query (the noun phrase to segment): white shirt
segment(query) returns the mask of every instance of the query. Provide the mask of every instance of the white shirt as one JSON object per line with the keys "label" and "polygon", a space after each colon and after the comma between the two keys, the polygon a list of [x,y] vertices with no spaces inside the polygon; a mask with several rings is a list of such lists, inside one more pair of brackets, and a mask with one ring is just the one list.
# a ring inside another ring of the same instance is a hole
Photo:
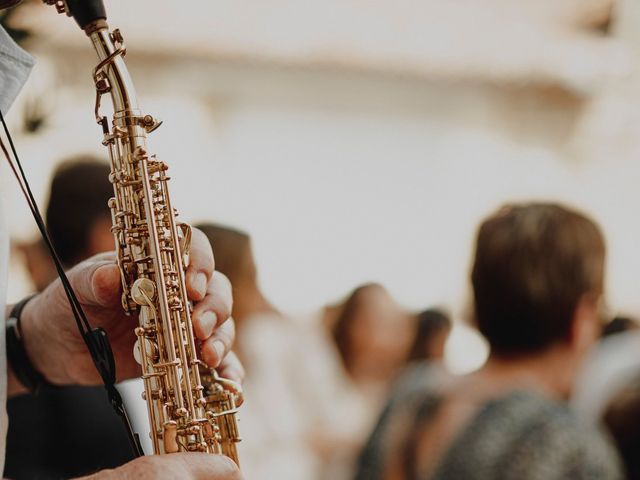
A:
{"label": "white shirt", "polygon": [[[32,58],[13,41],[0,25],[0,108],[5,115],[25,82],[34,62]],[[5,330],[3,326],[0,330],[0,468],[4,470],[7,425],[8,423],[6,411],[7,384],[5,342]],[[5,312],[9,250],[8,234],[2,216],[2,210],[0,207],[0,312]]]}
{"label": "white shirt", "polygon": [[236,340],[239,348],[245,355],[244,361],[247,375],[243,383],[245,401],[240,408],[238,416],[242,441],[239,445],[241,467],[246,478],[254,480],[314,480],[319,466],[317,460],[310,447],[305,415],[305,406],[295,392],[291,372],[301,365],[295,360],[300,357],[295,350],[299,336],[294,325],[286,318],[274,313],[262,313],[246,318]]}
{"label": "white shirt", "polygon": [[0,25],[0,108],[5,116],[16,97],[24,84],[34,64],[33,58],[16,44]]}
{"label": "white shirt", "polygon": [[593,421],[599,421],[612,398],[627,386],[632,385],[640,370],[640,331],[635,330],[627,332],[613,334],[603,339],[591,350],[587,359],[581,367],[581,372],[576,382],[571,402],[573,406],[587,418]]}

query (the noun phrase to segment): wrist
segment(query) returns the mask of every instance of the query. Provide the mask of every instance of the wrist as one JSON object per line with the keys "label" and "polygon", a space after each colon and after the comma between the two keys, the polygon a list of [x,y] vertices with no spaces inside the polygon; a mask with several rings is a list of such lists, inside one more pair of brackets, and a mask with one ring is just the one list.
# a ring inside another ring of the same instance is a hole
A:
{"label": "wrist", "polygon": [[47,345],[46,339],[47,337],[41,329],[42,325],[42,314],[39,306],[42,294],[39,294],[26,303],[22,311],[20,317],[20,339],[24,348],[27,358],[34,370],[43,376],[45,382],[58,383],[64,383],[62,378],[57,378],[51,375],[52,369],[46,367],[52,367],[51,362],[45,358],[45,353],[52,348],[52,345]]}
{"label": "wrist", "polygon": [[33,295],[24,299],[12,306],[7,311],[8,314],[5,327],[6,339],[6,349],[8,381],[8,392],[12,395],[22,393],[37,393],[42,385],[46,383],[43,375],[34,367],[31,359],[28,355],[23,341],[22,324],[22,315],[26,307],[33,299]]}

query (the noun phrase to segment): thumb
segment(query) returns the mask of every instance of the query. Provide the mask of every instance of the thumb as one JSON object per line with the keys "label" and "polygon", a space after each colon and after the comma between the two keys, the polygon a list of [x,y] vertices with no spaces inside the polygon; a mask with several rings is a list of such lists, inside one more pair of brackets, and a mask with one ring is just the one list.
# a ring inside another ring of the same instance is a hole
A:
{"label": "thumb", "polygon": [[103,260],[104,256],[99,256],[103,258],[95,257],[81,263],[68,272],[68,276],[71,284],[81,304],[109,307],[120,302],[120,292],[121,288],[119,267],[111,260]]}

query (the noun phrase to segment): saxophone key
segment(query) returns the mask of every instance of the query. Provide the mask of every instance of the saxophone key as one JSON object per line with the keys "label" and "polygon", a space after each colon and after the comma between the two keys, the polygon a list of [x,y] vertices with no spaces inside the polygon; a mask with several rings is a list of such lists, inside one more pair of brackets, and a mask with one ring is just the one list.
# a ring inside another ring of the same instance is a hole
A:
{"label": "saxophone key", "polygon": [[195,435],[199,435],[201,431],[201,427],[198,425],[189,425],[178,430],[178,435],[182,436]]}
{"label": "saxophone key", "polygon": [[121,298],[121,302],[123,309],[125,312],[125,314],[129,315],[133,313],[137,309],[137,305],[130,297],[130,296],[127,291],[126,291],[122,293]]}
{"label": "saxophone key", "polygon": [[[151,395],[151,399],[156,400],[163,399],[164,397],[162,388],[157,388],[159,389],[155,389],[151,390],[150,395]],[[148,390],[142,390],[141,395],[142,399],[146,401],[149,395],[150,394],[146,391]]]}
{"label": "saxophone key", "polygon": [[173,297],[169,300],[169,307],[171,310],[178,311],[183,310],[184,306],[183,302],[182,302],[177,296]]}
{"label": "saxophone key", "polygon": [[177,439],[177,422],[171,420],[164,423],[162,435],[164,447],[164,451],[167,453],[176,453],[180,450],[179,445]]}
{"label": "saxophone key", "polygon": [[156,288],[155,283],[151,280],[147,278],[138,278],[133,284],[131,288],[131,297],[138,305],[143,306],[151,306],[154,298],[156,294]]}
{"label": "saxophone key", "polygon": [[190,452],[206,452],[208,451],[208,447],[206,443],[202,442],[197,442],[199,443],[191,443],[187,445],[186,450]]}
{"label": "saxophone key", "polygon": [[[140,337],[135,341],[133,352],[134,358],[139,365],[144,365],[143,360],[143,353],[149,361],[153,362],[157,361],[159,357],[158,353],[158,349],[156,345],[148,339]],[[144,353],[143,350],[142,345],[144,345]]]}

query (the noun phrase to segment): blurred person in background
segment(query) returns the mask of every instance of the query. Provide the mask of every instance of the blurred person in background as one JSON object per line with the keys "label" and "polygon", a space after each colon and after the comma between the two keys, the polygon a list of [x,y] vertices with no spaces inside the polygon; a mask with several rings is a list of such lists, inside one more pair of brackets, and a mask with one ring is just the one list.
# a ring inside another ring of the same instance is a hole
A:
{"label": "blurred person in background", "polygon": [[634,378],[628,382],[623,388],[612,397],[603,414],[603,421],[613,438],[622,458],[627,480],[640,480],[640,369],[638,369]]}
{"label": "blurred person in background", "polygon": [[[237,329],[236,351],[247,372],[243,386],[245,398],[240,415],[242,441],[238,446],[244,474],[253,480],[292,480],[316,478],[320,465],[310,439],[311,427],[320,411],[312,393],[318,378],[313,378],[313,367],[306,369],[313,351],[302,328],[274,307],[261,291],[250,238],[247,233],[225,226],[207,223],[196,225],[208,238],[216,253],[216,268],[231,280],[234,299],[232,313]],[[212,325],[217,321],[211,318]]]}
{"label": "blurred person in background", "polygon": [[[7,455],[5,467],[5,477],[20,479],[36,478],[45,479],[68,478],[93,472],[101,468],[113,468],[125,463],[133,458],[126,430],[110,404],[103,386],[85,387],[76,386],[62,387],[47,386],[34,395],[25,394],[8,399],[7,406],[10,421],[7,436]],[[96,254],[114,249],[114,239],[110,230],[111,220],[107,202],[113,195],[113,189],[109,179],[110,167],[98,158],[87,155],[71,158],[62,162],[53,175],[45,215],[47,228],[61,261],[66,269]],[[44,288],[57,274],[47,251],[37,250],[39,261],[47,260],[38,268],[30,268],[36,288]],[[47,248],[40,242],[34,242],[34,248]]]}
{"label": "blurred person in background", "polygon": [[412,346],[409,351],[408,362],[425,361],[442,361],[444,358],[445,346],[452,328],[452,324],[448,315],[439,309],[428,309],[416,315],[416,331]]}
{"label": "blurred person in background", "polygon": [[605,324],[600,339],[592,349],[581,368],[572,394],[571,401],[574,408],[593,422],[599,421],[602,417],[608,403],[614,395],[635,381],[636,374],[640,369],[640,333],[634,320],[629,317],[617,317]]}
{"label": "blurred person in background", "polygon": [[610,321],[605,324],[602,330],[602,337],[606,337],[608,336],[640,329],[640,325],[635,319],[628,317],[620,316],[616,316]]}
{"label": "blurred person in background", "polygon": [[354,386],[363,396],[375,403],[385,396],[389,385],[406,360],[411,340],[410,316],[402,309],[383,286],[375,283],[358,286],[337,309],[335,320],[329,321],[332,336],[345,372]]}
{"label": "blurred person in background", "polygon": [[605,435],[593,425],[583,420],[565,404],[573,388],[578,369],[600,333],[600,311],[603,292],[605,247],[603,236],[594,222],[579,213],[555,204],[535,203],[509,206],[501,209],[483,222],[478,233],[471,278],[473,286],[475,321],[491,347],[488,362],[476,372],[460,377],[444,375],[438,381],[412,386],[393,411],[387,413],[386,428],[376,429],[362,455],[357,479],[519,479],[621,479],[622,475],[618,456]]}
{"label": "blurred person in background", "polygon": [[64,160],[54,173],[52,180],[45,216],[46,225],[59,257],[66,268],[76,264],[95,254],[113,250],[115,242],[111,229],[111,214],[107,205],[108,201],[113,195],[113,187],[109,180],[110,166],[99,158],[88,155],[82,155]]}
{"label": "blurred person in background", "polygon": [[[406,364],[391,387],[389,395],[377,421],[374,431],[371,435],[376,438],[390,428],[389,422],[393,420],[393,412],[402,407],[402,403],[406,400],[407,392],[414,390],[420,391],[428,386],[433,389],[438,388],[440,382],[446,382],[445,370],[443,362],[445,346],[452,328],[452,324],[448,315],[442,311],[434,308],[426,310],[415,315],[415,332],[412,346],[409,351]],[[367,469],[368,465],[360,464],[357,468],[358,473]],[[364,457],[359,458],[359,462],[369,462],[365,455]]]}
{"label": "blurred person in background", "polygon": [[49,255],[46,245],[42,239],[36,239],[35,241],[19,243],[11,248],[18,252],[21,257],[30,280],[35,291],[40,292],[44,290],[57,276],[54,264]]}
{"label": "blurred person in background", "polygon": [[[111,231],[111,215],[106,203],[113,195],[113,188],[108,179],[110,168],[102,159],[91,155],[79,155],[62,161],[53,176],[45,214],[45,221],[52,240],[63,264],[68,268],[97,253],[113,250],[114,240]],[[36,292],[44,290],[57,276],[54,264],[42,239],[39,238],[32,242],[17,245],[17,250],[22,254],[25,266]]]}
{"label": "blurred person in background", "polygon": [[605,331],[609,330],[607,334],[602,336],[597,345],[591,352],[580,373],[571,401],[574,408],[586,419],[594,423],[604,423],[611,434],[622,458],[628,479],[640,479],[640,463],[638,454],[640,446],[640,334],[636,321],[629,317],[617,317],[605,326]]}
{"label": "blurred person in background", "polygon": [[326,433],[325,444],[325,458],[323,478],[351,478],[356,467],[357,456],[362,447],[389,392],[391,384],[406,362],[414,331],[411,324],[412,317],[403,309],[381,284],[369,283],[360,286],[353,290],[342,303],[326,308],[324,323],[328,326],[341,366],[335,373],[337,387],[341,392],[335,399],[340,405],[333,415],[333,423],[342,427]]}

